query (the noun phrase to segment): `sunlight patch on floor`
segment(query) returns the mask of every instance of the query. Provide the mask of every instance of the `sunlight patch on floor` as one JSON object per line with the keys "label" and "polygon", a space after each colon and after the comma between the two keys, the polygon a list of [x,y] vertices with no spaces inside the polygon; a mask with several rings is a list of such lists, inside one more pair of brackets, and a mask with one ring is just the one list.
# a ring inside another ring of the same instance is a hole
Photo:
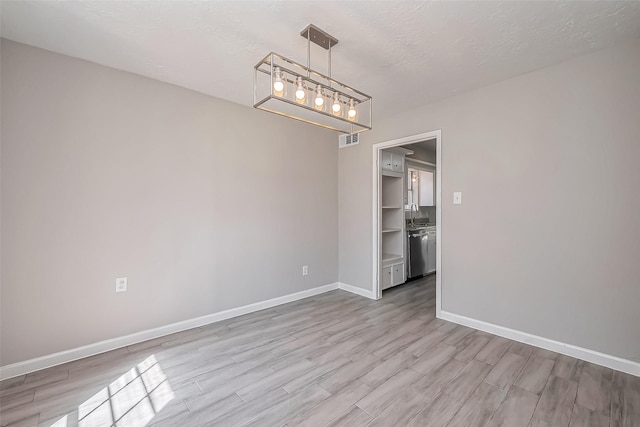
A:
{"label": "sunlight patch on floor", "polygon": [[112,426],[121,427],[141,427],[147,425],[175,396],[173,391],[155,356],[151,355],[95,394],[79,406],[76,414],[66,415],[50,426],[53,427],[67,427],[70,422],[70,416],[77,415],[79,427],[108,427]]}

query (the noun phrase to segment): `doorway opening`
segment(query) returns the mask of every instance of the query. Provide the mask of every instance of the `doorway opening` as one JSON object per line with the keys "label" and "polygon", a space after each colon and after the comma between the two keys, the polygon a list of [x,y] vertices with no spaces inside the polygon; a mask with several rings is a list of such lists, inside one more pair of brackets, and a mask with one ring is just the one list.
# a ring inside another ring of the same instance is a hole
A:
{"label": "doorway opening", "polygon": [[[409,262],[408,255],[410,248],[407,244],[407,230],[416,230],[425,225],[432,225],[435,221],[435,236],[436,316],[440,318],[441,304],[442,225],[441,216],[441,197],[442,169],[441,130],[428,132],[374,144],[373,149],[373,273],[372,294],[377,299],[381,299],[383,288],[403,284],[407,280]],[[433,266],[428,266],[427,272],[432,272]],[[423,274],[421,270],[410,274]],[[414,226],[407,228],[408,222]]]}

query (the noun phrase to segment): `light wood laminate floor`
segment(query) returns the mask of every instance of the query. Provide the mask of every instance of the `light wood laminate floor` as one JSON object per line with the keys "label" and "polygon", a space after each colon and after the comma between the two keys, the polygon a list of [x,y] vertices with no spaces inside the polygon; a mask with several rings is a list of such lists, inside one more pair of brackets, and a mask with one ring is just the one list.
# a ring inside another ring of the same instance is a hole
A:
{"label": "light wood laminate floor", "polygon": [[433,275],[384,292],[382,301],[374,301],[338,290],[307,299],[98,355],[5,381],[0,384],[1,426],[176,426],[405,426],[595,426],[640,426],[640,378],[436,319],[435,314],[435,281]]}

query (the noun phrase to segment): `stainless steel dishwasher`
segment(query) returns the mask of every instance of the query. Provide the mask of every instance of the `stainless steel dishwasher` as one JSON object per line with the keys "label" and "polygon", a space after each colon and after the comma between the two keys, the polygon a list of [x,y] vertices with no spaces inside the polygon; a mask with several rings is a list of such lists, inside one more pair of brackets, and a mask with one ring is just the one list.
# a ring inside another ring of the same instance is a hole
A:
{"label": "stainless steel dishwasher", "polygon": [[425,275],[429,272],[428,248],[429,234],[426,228],[425,228],[408,231],[407,241],[408,259],[408,278],[412,278]]}
{"label": "stainless steel dishwasher", "polygon": [[427,228],[428,236],[428,268],[427,272],[428,274],[432,273],[436,271],[436,237],[437,235],[435,226],[430,226]]}

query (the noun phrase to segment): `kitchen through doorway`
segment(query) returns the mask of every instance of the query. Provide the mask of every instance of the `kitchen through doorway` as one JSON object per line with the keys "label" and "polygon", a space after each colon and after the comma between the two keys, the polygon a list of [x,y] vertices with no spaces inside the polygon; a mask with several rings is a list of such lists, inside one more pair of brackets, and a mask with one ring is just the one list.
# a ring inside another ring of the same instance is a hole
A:
{"label": "kitchen through doorway", "polygon": [[430,275],[436,275],[436,315],[439,315],[441,307],[441,193],[441,130],[429,132],[384,142],[373,145],[373,219],[373,295],[378,299],[382,297],[382,291],[395,286],[401,286],[409,280],[421,278]]}

